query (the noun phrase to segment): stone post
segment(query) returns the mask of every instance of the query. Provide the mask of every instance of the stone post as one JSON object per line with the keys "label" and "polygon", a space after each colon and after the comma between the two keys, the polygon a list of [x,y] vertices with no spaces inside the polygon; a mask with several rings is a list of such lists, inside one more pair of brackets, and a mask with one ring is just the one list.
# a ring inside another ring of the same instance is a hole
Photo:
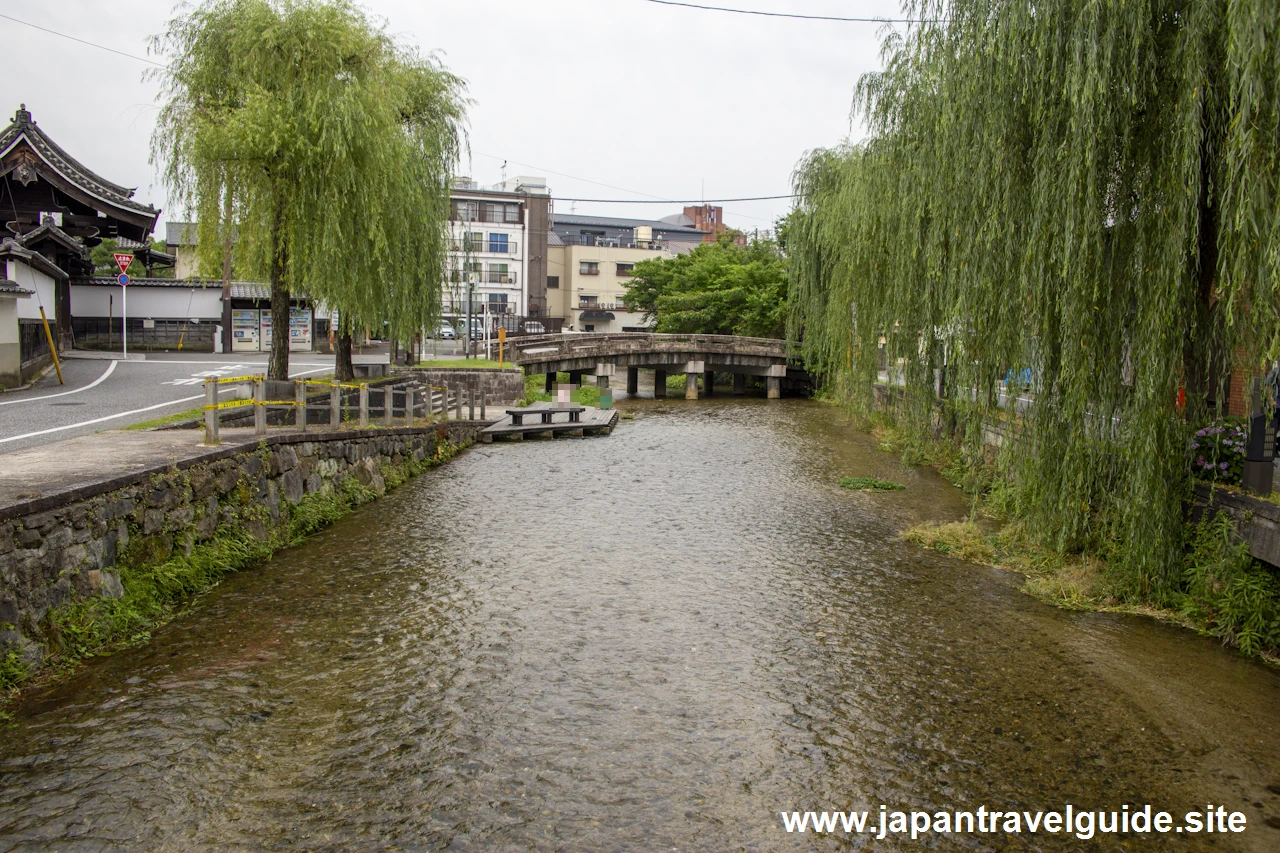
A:
{"label": "stone post", "polygon": [[467,395],[468,399],[468,420],[475,421],[475,413],[476,393],[474,389],[468,389]]}
{"label": "stone post", "polygon": [[455,416],[455,420],[462,420],[463,397],[461,388],[454,394]]}
{"label": "stone post", "polygon": [[406,386],[405,393],[405,425],[408,426],[412,425],[414,420],[415,394],[412,387]]}
{"label": "stone post", "polygon": [[627,368],[627,376],[626,393],[633,397],[638,396],[638,390],[639,368],[633,366]]}
{"label": "stone post", "polygon": [[265,378],[254,378],[254,423],[256,435],[265,435],[267,431],[267,413],[265,405]]}
{"label": "stone post", "polygon": [[295,425],[302,431],[306,431],[307,421],[307,390],[305,381],[300,379],[295,381]]}
{"label": "stone post", "polygon": [[205,438],[204,444],[208,446],[216,446],[220,444],[219,431],[218,388],[218,379],[205,379],[205,407],[204,416]]}
{"label": "stone post", "polygon": [[655,369],[654,374],[654,399],[663,399],[667,398],[667,389],[666,385],[667,375],[667,371],[660,369]]}
{"label": "stone post", "polygon": [[341,388],[335,385],[330,388],[330,424],[331,428],[338,428],[341,424],[342,409],[341,400]]}
{"label": "stone post", "polygon": [[368,426],[369,422],[370,407],[369,402],[369,390],[367,385],[361,384],[359,391],[359,426]]}
{"label": "stone post", "polygon": [[480,420],[487,420],[486,407],[486,392],[482,390],[480,393]]}
{"label": "stone post", "polygon": [[747,381],[747,375],[742,373],[734,373],[733,395],[743,395],[746,393]]}
{"label": "stone post", "polygon": [[394,398],[393,396],[394,392],[392,384],[384,387],[384,418],[385,426],[389,427],[393,426]]}

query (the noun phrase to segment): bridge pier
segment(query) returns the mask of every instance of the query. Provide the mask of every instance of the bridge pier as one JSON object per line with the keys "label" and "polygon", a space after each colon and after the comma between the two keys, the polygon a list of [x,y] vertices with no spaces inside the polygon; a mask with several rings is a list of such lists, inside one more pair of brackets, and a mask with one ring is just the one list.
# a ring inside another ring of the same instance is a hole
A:
{"label": "bridge pier", "polygon": [[606,374],[597,374],[595,377],[595,386],[599,389],[608,389],[610,386],[610,377]]}
{"label": "bridge pier", "polygon": [[705,397],[709,398],[713,396],[714,384],[714,372],[709,370],[703,372],[703,392]]}
{"label": "bridge pier", "polygon": [[667,389],[666,385],[667,377],[667,371],[660,369],[655,369],[654,374],[654,399],[663,399],[667,398]]}
{"label": "bridge pier", "polygon": [[694,372],[686,372],[686,379],[685,400],[698,400],[698,373]]}
{"label": "bridge pier", "polygon": [[767,399],[780,399],[781,395],[781,378],[774,376],[767,376]]}
{"label": "bridge pier", "polygon": [[551,394],[554,390],[554,385],[557,375],[555,372],[548,371],[545,376],[545,393]]}
{"label": "bridge pier", "polygon": [[573,371],[569,371],[569,384],[576,387],[580,387],[582,383],[583,370],[575,370]]}
{"label": "bridge pier", "polygon": [[626,393],[630,396],[634,397],[638,395],[639,371],[639,367],[627,367],[627,376]]}
{"label": "bridge pier", "polygon": [[734,373],[733,395],[743,395],[746,393],[747,379],[747,375],[742,373]]}

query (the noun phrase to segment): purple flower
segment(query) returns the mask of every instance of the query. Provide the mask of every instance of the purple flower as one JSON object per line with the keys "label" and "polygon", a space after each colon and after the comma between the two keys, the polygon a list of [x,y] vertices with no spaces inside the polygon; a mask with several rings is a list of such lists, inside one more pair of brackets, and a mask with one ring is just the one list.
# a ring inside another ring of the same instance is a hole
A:
{"label": "purple flower", "polygon": [[1219,466],[1221,470],[1225,471],[1228,469],[1229,465],[1227,462],[1222,462]]}
{"label": "purple flower", "polygon": [[1207,429],[1203,428],[1196,432],[1196,435],[1200,437],[1204,437],[1206,434],[1206,430]]}
{"label": "purple flower", "polygon": [[1199,456],[1196,461],[1198,462],[1196,463],[1202,466],[1202,467],[1206,465],[1205,460],[1203,456]]}

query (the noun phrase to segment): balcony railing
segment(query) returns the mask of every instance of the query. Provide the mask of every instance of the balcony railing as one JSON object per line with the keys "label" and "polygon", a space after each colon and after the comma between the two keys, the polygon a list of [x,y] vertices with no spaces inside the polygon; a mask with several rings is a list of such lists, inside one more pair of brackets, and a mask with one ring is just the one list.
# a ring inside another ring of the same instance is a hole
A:
{"label": "balcony railing", "polygon": [[467,284],[469,275],[475,275],[477,284],[502,284],[515,285],[518,280],[518,274],[514,271],[503,272],[497,271],[463,271],[453,270],[448,273],[448,280],[453,283],[462,284]]}
{"label": "balcony railing", "polygon": [[[471,303],[471,314],[478,317],[486,313],[493,315],[504,315],[513,313],[515,307],[513,303],[505,302],[489,302],[482,300],[477,300]],[[468,313],[466,300],[458,301],[442,300],[442,310],[444,314],[462,316]]]}
{"label": "balcony railing", "polygon": [[575,306],[575,310],[602,310],[629,311],[627,304],[623,302],[591,302],[581,301]]}
{"label": "balcony railing", "polygon": [[463,253],[480,254],[484,253],[510,255],[518,254],[518,241],[503,242],[480,240],[451,240],[451,250],[456,253]]}
{"label": "balcony railing", "polygon": [[648,249],[663,249],[665,241],[657,239],[650,240],[643,245],[633,239],[611,238],[589,235],[561,235],[561,240],[565,245],[586,246],[593,246],[605,248]]}
{"label": "balcony railing", "polygon": [[599,268],[598,267],[594,268],[580,268],[579,273],[581,275],[587,275],[594,276],[600,274]]}

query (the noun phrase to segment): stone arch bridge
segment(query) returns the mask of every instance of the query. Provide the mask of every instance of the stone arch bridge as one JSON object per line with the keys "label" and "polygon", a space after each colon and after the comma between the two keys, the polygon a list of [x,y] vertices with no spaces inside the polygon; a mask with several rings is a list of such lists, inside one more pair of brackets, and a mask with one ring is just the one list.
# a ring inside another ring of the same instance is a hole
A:
{"label": "stone arch bridge", "polygon": [[[625,370],[627,394],[637,395],[641,368],[655,372],[655,397],[666,397],[666,375],[683,372],[686,376],[686,399],[698,399],[698,378],[702,376],[702,394],[710,397],[714,372],[734,374],[734,393],[745,393],[747,376],[765,376],[768,398],[780,398],[783,381],[788,378],[788,344],[783,340],[722,335],[697,335],[640,333],[570,334],[516,338],[509,342],[514,363],[528,374],[547,373],[547,390],[551,392],[555,373],[568,372],[574,385],[580,383],[585,373],[594,376],[597,387],[609,387],[615,376]],[[804,373],[792,368],[793,375]]]}

